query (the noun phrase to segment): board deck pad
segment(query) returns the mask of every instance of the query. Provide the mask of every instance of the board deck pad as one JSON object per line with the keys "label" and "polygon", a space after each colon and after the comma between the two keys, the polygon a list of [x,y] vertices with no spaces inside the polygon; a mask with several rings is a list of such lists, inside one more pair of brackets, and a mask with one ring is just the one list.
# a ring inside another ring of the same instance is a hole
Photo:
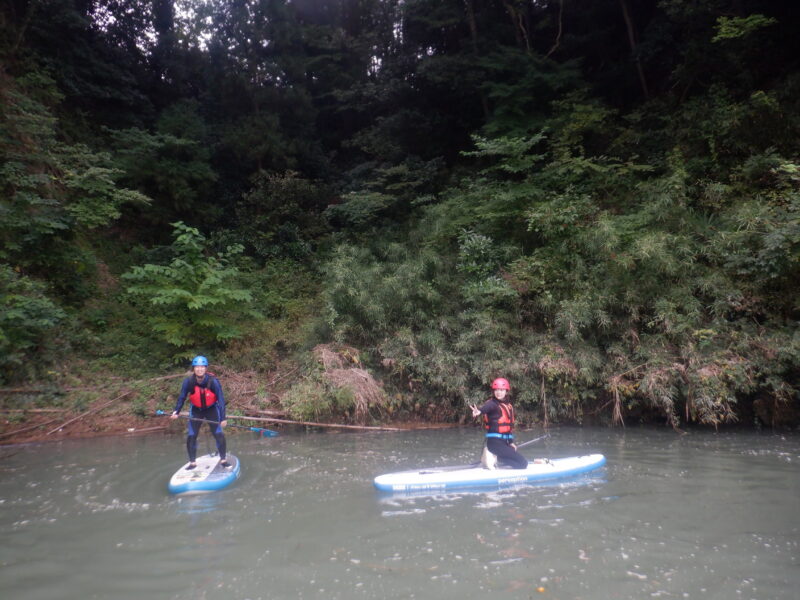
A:
{"label": "board deck pad", "polygon": [[594,470],[604,465],[607,459],[601,454],[553,459],[536,459],[530,462],[526,469],[510,469],[506,468],[486,469],[479,466],[469,465],[462,467],[436,467],[378,475],[374,480],[375,487],[381,491],[400,492],[447,490],[483,487],[504,487],[573,476]]}
{"label": "board deck pad", "polygon": [[220,464],[220,458],[217,454],[200,456],[196,460],[196,467],[192,469],[187,469],[189,462],[183,465],[171,478],[169,484],[169,491],[174,494],[199,493],[209,492],[225,488],[238,478],[240,474],[240,463],[237,457],[229,453],[226,457],[231,466],[225,467]]}

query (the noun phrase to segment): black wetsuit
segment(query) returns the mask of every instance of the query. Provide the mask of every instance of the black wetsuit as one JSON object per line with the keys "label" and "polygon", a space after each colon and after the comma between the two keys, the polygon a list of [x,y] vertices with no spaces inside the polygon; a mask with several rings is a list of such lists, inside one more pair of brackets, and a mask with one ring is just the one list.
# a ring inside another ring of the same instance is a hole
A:
{"label": "black wetsuit", "polygon": [[[513,437],[511,434],[504,434],[498,433],[499,429],[499,422],[503,416],[503,411],[500,406],[500,402],[494,398],[490,398],[479,410],[488,419],[489,427],[486,436],[486,445],[488,450],[498,457],[498,463],[517,469],[525,469],[528,464],[528,460],[512,447]],[[503,403],[509,405],[509,403]]]}
{"label": "black wetsuit", "polygon": [[[197,451],[197,439],[202,423],[194,420],[211,421],[216,423],[209,423],[209,429],[215,439],[220,458],[224,461],[226,457],[226,441],[223,429],[219,423],[225,420],[225,401],[221,386],[216,377],[206,374],[201,382],[203,387],[214,393],[216,401],[205,409],[192,405],[190,411],[190,418],[188,422],[186,446],[190,462],[195,462]],[[183,381],[182,388],[175,407],[175,412],[179,413],[187,397],[198,384],[195,375],[191,375]]]}

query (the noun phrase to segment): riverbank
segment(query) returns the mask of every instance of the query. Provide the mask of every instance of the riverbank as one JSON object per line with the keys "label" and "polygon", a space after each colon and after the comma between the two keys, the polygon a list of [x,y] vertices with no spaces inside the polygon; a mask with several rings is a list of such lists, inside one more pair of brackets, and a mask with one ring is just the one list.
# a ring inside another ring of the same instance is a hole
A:
{"label": "riverbank", "polygon": [[[355,350],[333,352],[328,346],[319,346],[313,351],[320,370],[319,380],[330,382],[333,390],[343,389],[353,397],[350,410],[327,406],[327,411],[319,410],[312,393],[302,394],[304,417],[293,411],[291,394],[295,391],[294,408],[298,408],[296,389],[300,383],[313,378],[296,362],[276,363],[270,372],[244,371],[213,365],[213,372],[223,381],[228,414],[267,420],[263,422],[231,419],[230,424],[251,425],[279,430],[292,426],[339,427],[388,427],[400,429],[448,428],[476,424],[466,413],[453,406],[440,410],[433,401],[424,402],[414,395],[389,394],[358,361],[346,360]],[[166,416],[156,416],[158,411],[169,413],[173,410],[181,381],[189,372],[127,379],[87,369],[74,368],[58,379],[60,386],[47,388],[42,385],[0,389],[0,445],[42,443],[67,439],[152,434],[184,434],[185,420],[171,420]],[[794,399],[780,402],[759,399],[737,405],[738,419],[724,428],[794,430],[800,423],[800,407]],[[655,411],[636,411],[629,408],[623,415],[625,425],[643,424],[669,426],[663,415]],[[579,420],[560,424],[601,425],[612,423],[610,418],[602,418],[608,406],[584,406]],[[541,415],[518,408],[519,426],[543,425]],[[230,427],[228,433],[241,431]]]}
{"label": "riverbank", "polygon": [[[130,404],[116,398],[108,402],[99,401],[81,411],[55,408],[13,409],[0,409],[0,445],[6,445],[53,442],[68,439],[83,439],[107,436],[135,436],[147,434],[184,435],[186,424],[185,419],[171,420],[165,415],[157,417],[156,410],[171,411],[171,406],[164,403],[159,404],[155,399],[147,404],[147,413],[143,415],[129,412]],[[252,425],[280,431],[290,427],[312,427],[354,431],[361,430],[374,430],[380,428],[380,424],[361,426],[348,423],[312,423],[283,418],[284,412],[276,409],[268,410],[260,409],[255,411],[235,411],[243,418],[229,417],[229,424]],[[418,420],[385,423],[386,428],[411,430],[415,429],[448,428],[459,427],[460,423],[434,423]],[[272,419],[264,415],[274,415],[277,421],[255,422],[247,419],[245,412],[258,413],[254,420]],[[225,435],[242,433],[239,429],[228,427]]]}
{"label": "riverbank", "polygon": [[129,436],[162,431],[167,433],[173,428],[172,424],[163,418],[147,418],[121,414],[76,416],[73,412],[58,410],[57,414],[50,411],[44,413],[29,411],[0,412],[2,419],[0,423],[0,445],[6,445],[60,441],[66,439],[88,438],[104,436]]}
{"label": "riverbank", "polygon": [[[355,348],[318,345],[310,354],[317,366],[307,367],[293,360],[276,361],[270,371],[241,370],[212,363],[210,370],[223,383],[229,424],[253,425],[279,429],[290,426],[338,427],[370,430],[380,425],[403,430],[459,426],[453,415],[436,415],[432,404],[415,402],[405,410],[397,411],[389,402],[383,387],[359,361]],[[171,421],[167,416],[157,416],[157,412],[171,413],[174,409],[181,382],[190,372],[127,379],[90,369],[85,365],[75,365],[56,377],[58,387],[44,383],[12,388],[0,388],[0,445],[49,442],[66,439],[185,432],[185,419]],[[330,393],[349,398],[351,402],[331,407],[317,391],[329,388]],[[295,388],[316,377],[317,385],[307,386],[299,396]],[[187,414],[188,405],[184,405],[182,413]],[[467,422],[465,412],[460,423]],[[228,432],[238,431],[229,427]]]}
{"label": "riverbank", "polygon": [[[22,415],[23,419],[11,421],[8,417],[8,413],[0,412],[3,416],[0,426],[0,446],[7,445],[54,442],[69,439],[85,439],[109,436],[122,436],[126,437],[162,433],[166,435],[181,435],[185,434],[186,420],[172,421],[165,416],[141,417],[133,415],[91,415],[73,420],[72,413],[65,413],[53,418],[53,412],[42,413],[27,411]],[[278,424],[270,423],[268,428],[280,431],[293,426],[306,426],[335,429],[340,431],[375,430],[377,426],[360,427],[346,424],[328,423],[305,425],[301,422],[296,425]],[[432,423],[404,421],[400,423],[392,423],[386,427],[398,430],[406,430],[460,427],[459,423]],[[245,425],[250,422],[231,418],[229,423]],[[225,435],[240,434],[238,430],[228,427]]]}

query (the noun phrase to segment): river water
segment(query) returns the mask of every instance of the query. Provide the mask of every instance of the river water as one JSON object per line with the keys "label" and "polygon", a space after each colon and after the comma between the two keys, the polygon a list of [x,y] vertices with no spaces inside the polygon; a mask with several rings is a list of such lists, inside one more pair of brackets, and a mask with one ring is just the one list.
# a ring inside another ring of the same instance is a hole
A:
{"label": "river water", "polygon": [[[285,432],[278,438],[252,438],[250,433],[229,434],[229,449],[242,460],[242,476],[231,488],[203,496],[175,497],[167,493],[168,477],[185,461],[182,437],[158,436],[92,440],[0,448],[0,589],[4,598],[39,600],[102,599],[445,599],[494,598],[589,599],[797,599],[800,586],[800,434],[676,432],[670,430],[558,429],[545,441],[522,450],[529,457],[604,453],[608,464],[594,473],[545,485],[441,495],[397,496],[374,491],[371,479],[381,473],[420,467],[470,462],[478,458],[482,436],[475,428],[376,434]],[[541,431],[520,432],[519,441],[541,435]]]}

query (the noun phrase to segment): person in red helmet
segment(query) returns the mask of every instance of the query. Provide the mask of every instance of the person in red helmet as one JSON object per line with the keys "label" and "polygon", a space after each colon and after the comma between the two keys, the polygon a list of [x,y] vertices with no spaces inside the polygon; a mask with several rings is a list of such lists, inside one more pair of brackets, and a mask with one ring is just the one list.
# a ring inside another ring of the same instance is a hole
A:
{"label": "person in red helmet", "polygon": [[513,441],[513,429],[515,417],[514,409],[510,401],[509,394],[511,389],[508,380],[504,378],[497,378],[492,383],[493,397],[488,400],[479,408],[474,405],[470,405],[473,417],[483,416],[484,426],[486,430],[486,450],[496,457],[499,463],[515,469],[525,469],[528,464],[527,459],[518,452]]}

